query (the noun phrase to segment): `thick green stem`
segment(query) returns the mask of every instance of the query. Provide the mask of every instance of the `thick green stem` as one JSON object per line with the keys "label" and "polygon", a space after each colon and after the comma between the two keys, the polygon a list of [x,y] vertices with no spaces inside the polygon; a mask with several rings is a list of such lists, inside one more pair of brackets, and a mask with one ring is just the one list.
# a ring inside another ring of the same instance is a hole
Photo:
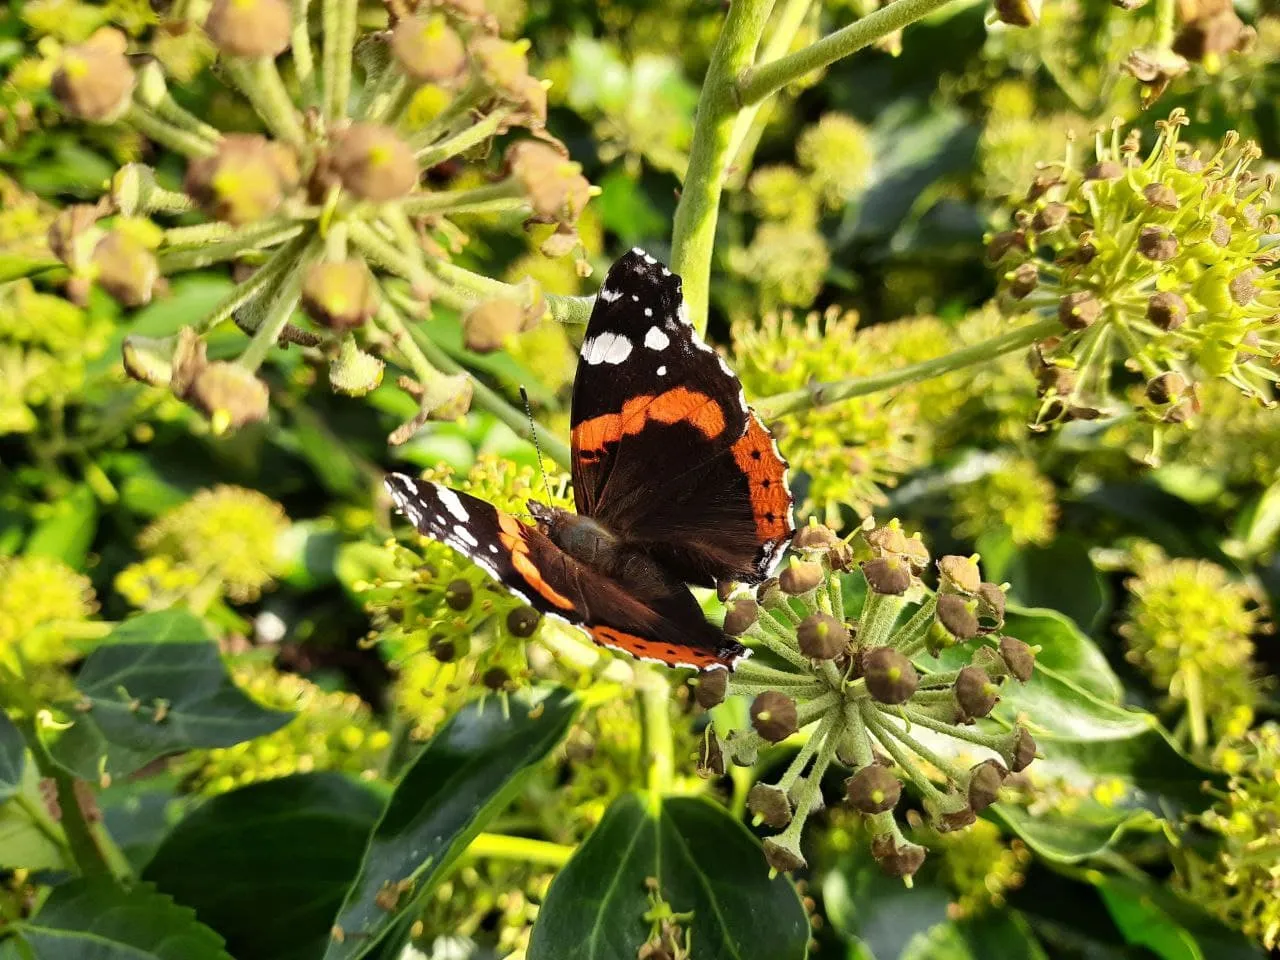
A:
{"label": "thick green stem", "polygon": [[416,153],[417,160],[424,169],[434,166],[479,144],[495,134],[512,111],[505,109],[496,109],[490,114],[446,140],[425,147]]}
{"label": "thick green stem", "polygon": [[238,359],[238,363],[249,371],[256,371],[279,340],[281,334],[297,306],[301,296],[301,287],[306,265],[319,247],[318,239],[313,239],[295,269],[284,272],[272,297],[245,350]]}
{"label": "thick green stem", "polygon": [[304,139],[304,132],[296,108],[283,83],[273,59],[269,57],[250,58],[226,58],[224,65],[236,85],[246,97],[274,136],[296,146],[300,146]]}
{"label": "thick green stem", "polygon": [[[759,400],[754,405],[756,412],[766,420],[793,413],[926,380],[970,366],[991,361],[999,356],[1028,346],[1063,330],[1060,321],[1055,318],[1046,318],[1014,331],[936,358],[878,374],[812,385]],[[908,0],[895,0],[895,5]]]}
{"label": "thick green stem", "polygon": [[552,867],[560,867],[566,864],[576,849],[571,846],[527,838],[490,833],[481,833],[476,836],[467,847],[464,855],[469,858],[505,859]]}
{"label": "thick green stem", "polygon": [[827,66],[925,17],[953,0],[895,0],[852,24],[825,37],[800,51],[770,62],[746,69],[737,77],[737,102],[744,106],[759,102],[783,87],[813,71]]}
{"label": "thick green stem", "polygon": [[217,151],[215,145],[201,136],[182,129],[161,118],[150,109],[135,101],[128,107],[123,120],[151,140],[186,157],[209,157]]}
{"label": "thick green stem", "polygon": [[314,74],[314,60],[310,38],[309,15],[310,0],[292,0],[292,16],[291,53],[294,65],[294,72],[301,91],[301,101],[304,106],[313,106],[316,102],[316,94]]}
{"label": "thick green stem", "polygon": [[259,230],[259,224],[230,235],[224,240],[201,243],[181,244],[177,249],[171,250],[166,247],[156,255],[162,272],[167,274],[203,268],[212,264],[234,259],[245,254],[281,244],[298,237],[306,231],[307,223],[286,223],[279,225],[270,225],[268,230]]}
{"label": "thick green stem", "polygon": [[322,106],[325,119],[331,124],[347,114],[352,78],[352,59],[357,30],[358,0],[324,0],[322,15],[324,34],[322,77]]}
{"label": "thick green stem", "polygon": [[1157,50],[1170,50],[1174,39],[1176,20],[1176,0],[1155,0],[1155,12],[1156,30],[1152,46]]}
{"label": "thick green stem", "polygon": [[772,0],[733,0],[709,66],[698,105],[688,166],[674,220],[672,270],[683,278],[683,291],[691,322],[700,332],[706,328],[712,256],[719,206],[732,144],[734,126],[739,108],[734,95],[736,78],[752,63],[772,5]]}
{"label": "thick green stem", "polygon": [[[505,298],[523,301],[528,293],[520,287],[477,274],[441,259],[432,263],[430,267],[435,276],[461,294],[467,302],[473,303],[488,299]],[[554,295],[544,293],[543,297],[552,319],[558,322],[585,324],[589,318],[595,302],[594,297]]]}
{"label": "thick green stem", "polygon": [[513,212],[527,210],[528,204],[523,187],[512,178],[489,185],[466,190],[444,191],[412,195],[400,203],[407,215],[418,216],[435,213],[446,215]]}
{"label": "thick green stem", "polygon": [[665,674],[646,664],[640,663],[635,667],[639,685],[639,703],[642,716],[644,755],[648,765],[647,782],[652,802],[659,802],[661,797],[669,793],[674,779],[674,756],[673,737],[670,719],[670,684]]}
{"label": "thick green stem", "polygon": [[382,300],[377,316],[377,323],[391,338],[412,372],[422,391],[422,404],[424,409],[431,410],[449,401],[457,392],[458,386],[449,382],[451,372],[432,361],[412,334],[412,328],[391,300],[388,290],[384,286]]}
{"label": "thick green stem", "polygon": [[299,237],[278,248],[268,261],[237,287],[207,316],[193,325],[197,332],[203,334],[225,321],[274,283],[284,271],[292,267],[307,245],[308,238]]}

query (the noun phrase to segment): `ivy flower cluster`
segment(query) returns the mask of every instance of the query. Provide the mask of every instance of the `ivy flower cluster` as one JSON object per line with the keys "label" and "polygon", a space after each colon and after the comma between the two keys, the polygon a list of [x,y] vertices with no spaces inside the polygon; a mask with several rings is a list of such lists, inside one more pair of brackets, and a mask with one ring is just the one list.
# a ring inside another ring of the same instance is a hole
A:
{"label": "ivy flower cluster", "polygon": [[1001,296],[1010,309],[1042,311],[1057,317],[1060,328],[1037,345],[1041,400],[1035,419],[1038,424],[1098,417],[1115,409],[1119,394],[1129,389],[1134,404],[1158,422],[1181,422],[1199,411],[1198,383],[1219,377],[1246,394],[1265,400],[1277,375],[1276,320],[1280,306],[1275,269],[1275,218],[1267,213],[1274,178],[1250,171],[1260,149],[1230,133],[1209,157],[1178,140],[1188,118],[1176,110],[1159,127],[1157,142],[1143,159],[1137,132],[1123,136],[1118,125],[1097,137],[1094,162],[1080,171],[1070,158],[1042,170],[1013,218],[1013,228],[988,237],[987,253],[999,269]]}
{"label": "ivy flower cluster", "polygon": [[[803,744],[776,783],[757,782],[746,801],[757,822],[780,831],[763,842],[767,859],[778,872],[805,867],[800,841],[806,820],[823,805],[821,783],[836,763],[853,771],[844,786],[848,804],[866,819],[873,856],[888,874],[909,878],[925,860],[925,849],[905,836],[895,815],[907,784],[914,790],[930,826],[943,834],[966,828],[998,797],[1006,776],[1026,769],[1036,755],[1036,743],[1024,725],[1003,731],[974,725],[996,706],[1007,678],[1024,683],[1034,671],[1035,649],[1001,633],[1006,602],[1001,587],[982,580],[976,558],[944,555],[934,565],[919,535],[907,536],[895,521],[883,527],[865,526],[847,543],[827,529],[812,523],[796,536],[796,554],[778,578],[730,602],[724,628],[762,651],[727,677],[723,672],[702,674],[695,692],[702,705],[714,705],[728,693],[750,697],[750,724],[721,734],[709,727],[703,749],[703,766],[722,771],[726,762],[753,767],[764,750],[804,731]],[[938,739],[967,753],[980,752],[988,757],[968,767],[960,766]],[[857,616],[846,616],[845,592],[865,587],[865,599]],[[933,565],[939,581],[936,592],[925,591],[919,577]],[[968,663],[951,669],[951,658],[968,653]],[[946,664],[934,659],[950,650]]]}
{"label": "ivy flower cluster", "polygon": [[960,536],[975,540],[987,533],[1003,531],[1013,543],[1019,546],[1048,544],[1056,533],[1058,510],[1056,489],[1052,481],[1042,473],[1034,460],[1020,457],[1005,459],[970,482],[954,486],[951,491],[955,533]]}
{"label": "ivy flower cluster", "polygon": [[[172,338],[130,337],[123,348],[126,371],[141,381],[162,387],[208,416],[215,431],[232,430],[267,416],[269,391],[255,372],[277,345],[298,344],[312,362],[328,361],[330,382],[336,391],[359,396],[379,385],[387,357],[405,371],[398,383],[419,402],[419,413],[392,436],[403,443],[431,417],[449,419],[464,413],[471,401],[471,381],[413,327],[437,305],[465,312],[481,306],[514,329],[530,326],[548,311],[536,284],[510,285],[475,275],[451,262],[467,238],[451,218],[475,212],[507,214],[554,227],[541,249],[559,257],[578,247],[574,224],[594,190],[544,127],[547,91],[529,72],[525,43],[501,38],[496,20],[480,4],[445,4],[412,12],[392,3],[385,27],[362,32],[355,0],[326,3],[319,46],[312,47],[308,4],[278,0],[212,0],[201,23],[182,23],[180,29],[202,33],[217,52],[217,74],[245,99],[265,134],[226,132],[185,110],[171,94],[164,66],[115,29],[103,28],[62,52],[50,85],[65,112],[90,124],[123,124],[187,159],[181,184],[139,163],[120,168],[100,202],[67,207],[50,227],[50,249],[68,271],[67,295],[81,301],[94,284],[132,308],[160,294],[166,275],[219,263],[236,263],[241,280],[216,308]],[[512,143],[493,181],[459,189],[423,187],[425,173],[519,126],[536,136]],[[229,320],[251,336],[237,361],[208,359],[204,336]],[[299,306],[309,323],[295,325]],[[290,71],[279,69],[288,51]]]}
{"label": "ivy flower cluster", "polygon": [[60,562],[44,557],[0,557],[0,667],[22,674],[26,667],[66,663],[76,655],[75,639],[100,636],[97,626],[88,620],[97,607],[94,591],[88,579]]}

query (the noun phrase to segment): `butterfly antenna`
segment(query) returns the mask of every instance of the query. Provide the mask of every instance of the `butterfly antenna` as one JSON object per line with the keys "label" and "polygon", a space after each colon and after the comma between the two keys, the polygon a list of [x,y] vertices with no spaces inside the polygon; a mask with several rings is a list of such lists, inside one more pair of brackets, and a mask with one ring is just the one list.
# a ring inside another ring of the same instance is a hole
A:
{"label": "butterfly antenna", "polygon": [[538,439],[536,425],[532,412],[530,402],[526,388],[522,384],[519,389],[529,424],[531,441],[534,445],[543,482],[549,504],[554,500],[549,484]]}

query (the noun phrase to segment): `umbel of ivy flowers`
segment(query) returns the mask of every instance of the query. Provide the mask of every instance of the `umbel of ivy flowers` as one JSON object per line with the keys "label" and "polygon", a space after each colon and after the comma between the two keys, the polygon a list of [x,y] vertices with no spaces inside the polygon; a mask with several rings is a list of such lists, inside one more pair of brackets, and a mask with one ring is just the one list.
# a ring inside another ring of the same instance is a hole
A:
{"label": "umbel of ivy flowers", "polygon": [[[217,431],[264,419],[270,397],[256,370],[276,345],[297,344],[313,362],[327,362],[332,387],[359,396],[378,385],[388,358],[406,372],[399,384],[417,400],[421,412],[392,437],[404,441],[428,418],[458,416],[471,403],[471,382],[414,327],[437,304],[462,311],[501,297],[527,326],[544,315],[548,305],[533,282],[515,287],[472,274],[450,262],[467,238],[450,218],[465,214],[510,212],[555,228],[542,247],[550,256],[568,254],[578,245],[574,224],[594,190],[545,128],[546,96],[543,84],[529,74],[524,43],[504,40],[480,3],[444,3],[411,11],[388,2],[384,28],[360,31],[357,0],[325,0],[321,17],[310,18],[308,0],[214,0],[202,22],[182,24],[183,30],[203,30],[218,52],[216,75],[246,99],[263,132],[226,133],[188,111],[172,97],[161,64],[108,28],[63,53],[52,86],[65,111],[88,123],[123,123],[186,160],[185,178],[173,183],[139,163],[120,168],[101,201],[63,210],[50,229],[49,248],[68,270],[67,294],[81,300],[95,283],[128,307],[146,304],[163,289],[164,276],[217,263],[235,263],[239,283],[216,308],[176,336],[159,341],[135,336],[124,345],[125,367],[135,378],[167,389],[208,416]],[[536,135],[511,145],[493,181],[464,189],[428,189],[423,174],[518,126]],[[230,320],[252,337],[235,362],[207,358],[203,336]],[[299,306],[310,322],[308,330],[293,324]],[[192,212],[202,212],[208,220],[190,225]]]}
{"label": "umbel of ivy flowers", "polygon": [[1137,131],[1122,136],[1119,125],[1097,135],[1093,161],[1078,167],[1072,156],[1044,167],[1014,215],[1012,228],[988,237],[988,257],[999,265],[1002,300],[1018,312],[1033,309],[1058,317],[1062,330],[1038,345],[1037,362],[1042,396],[1036,423],[1095,418],[1112,410],[1127,387],[1133,403],[1158,421],[1180,422],[1199,410],[1198,383],[1217,377],[1268,404],[1277,375],[1277,321],[1280,317],[1274,218],[1267,211],[1275,178],[1251,172],[1260,148],[1230,132],[1208,157],[1179,140],[1180,129],[1190,121],[1179,109],[1161,124],[1155,144],[1143,158]]}
{"label": "umbel of ivy flowers", "polygon": [[[701,675],[694,695],[705,706],[714,706],[730,693],[750,697],[750,724],[721,735],[714,727],[708,728],[700,762],[712,772],[724,772],[725,760],[748,767],[757,764],[761,751],[804,730],[804,742],[777,782],[755,784],[746,802],[758,822],[781,832],[764,840],[765,855],[773,869],[786,872],[806,865],[799,845],[806,819],[823,805],[821,785],[835,764],[851,770],[844,789],[849,806],[865,818],[873,856],[889,874],[908,878],[924,863],[925,849],[905,838],[894,812],[911,789],[935,831],[945,833],[966,828],[997,798],[1005,777],[1026,768],[1036,756],[1036,744],[1025,726],[1000,731],[976,725],[993,710],[1007,681],[1025,682],[1033,673],[1035,649],[1001,633],[1006,602],[1001,587],[982,580],[976,558],[945,556],[933,563],[918,535],[908,537],[895,521],[883,527],[865,527],[846,543],[822,526],[811,525],[796,535],[796,554],[778,578],[730,601],[725,630],[748,639],[761,653],[728,676],[722,671]],[[865,587],[865,600],[857,617],[846,615],[843,596],[849,579]],[[953,668],[934,659],[951,649],[971,651],[967,664]],[[920,577],[932,566],[937,572],[937,591],[926,591]],[[951,740],[955,751],[939,745],[938,736]],[[961,763],[953,757],[963,753],[977,762]]]}

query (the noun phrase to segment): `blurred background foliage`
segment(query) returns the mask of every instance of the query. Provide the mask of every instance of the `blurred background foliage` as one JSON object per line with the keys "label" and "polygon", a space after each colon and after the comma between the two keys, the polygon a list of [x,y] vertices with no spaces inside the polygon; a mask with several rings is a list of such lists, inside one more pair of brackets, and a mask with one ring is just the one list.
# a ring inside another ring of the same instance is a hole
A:
{"label": "blurred background foliage", "polygon": [[[120,353],[126,337],[171,338],[224,300],[243,263],[185,268],[123,296],[108,269],[78,287],[49,244],[54,220],[75,204],[95,203],[122,164],[144,162],[177,190],[186,163],[124,121],[87,124],[70,117],[53,93],[62,54],[110,26],[169,78],[169,91],[192,114],[225,131],[256,131],[261,122],[212,70],[216,48],[200,27],[209,4],[16,0],[0,10],[0,660],[18,666],[40,701],[68,696],[76,668],[116,622],[135,612],[186,608],[215,636],[237,684],[255,701],[300,715],[278,732],[157,763],[124,800],[102,794],[109,824],[145,794],[174,820],[204,801],[259,781],[323,770],[386,784],[407,754],[465,705],[551,678],[582,692],[589,706],[494,828],[580,844],[623,792],[644,785],[632,665],[538,622],[444,545],[393,539],[380,471],[397,464],[513,508],[542,493],[535,449],[496,411],[522,384],[550,435],[565,436],[579,325],[482,319],[437,302],[426,337],[437,352],[493,390],[454,420],[414,421],[419,398],[377,371],[338,396],[333,355],[274,350],[261,369],[271,412],[230,433],[172,393],[124,377]],[[820,408],[784,412],[772,422],[790,462],[800,515],[846,533],[873,514],[923,531],[935,555],[976,553],[1013,603],[1054,612],[1034,621],[1068,636],[1088,668],[1064,667],[1065,682],[1158,717],[1194,779],[1213,783],[1200,810],[1184,813],[1155,786],[1173,776],[1142,746],[1088,729],[1070,765],[1045,764],[1006,786],[1017,794],[970,830],[946,835],[909,823],[912,840],[935,851],[911,889],[878,874],[857,816],[846,809],[817,811],[801,883],[819,955],[879,960],[978,957],[1257,957],[1280,941],[1280,738],[1272,612],[1280,596],[1280,420],[1266,382],[1251,397],[1222,378],[1151,393],[1166,355],[1126,386],[1101,386],[1088,407],[1049,407],[1046,357],[1074,349],[1067,334],[1032,358],[1021,352]],[[1159,21],[1169,3],[957,0],[903,33],[789,85],[739,129],[717,230],[709,334],[740,374],[750,398],[877,374],[981,344],[1028,321],[1041,290],[1018,296],[1019,264],[1053,263],[1082,243],[1053,233],[1044,179],[1075,169],[1069,192],[1107,155],[1118,116],[1146,156],[1179,109],[1180,140],[1209,160],[1225,137],[1255,142],[1233,243],[1270,243],[1270,185],[1280,153],[1280,14],[1268,3],[1179,0],[1175,38]],[[572,226],[572,243],[549,245],[549,226],[521,229],[522,213],[478,211],[453,216],[453,263],[563,296],[589,295],[617,252],[638,243],[665,260],[702,82],[725,10],[713,0],[497,0],[441,6],[494,20],[499,37],[525,38],[529,74],[550,80],[545,124],[598,190]],[[425,957],[504,956],[525,947],[554,865],[519,858],[470,859],[437,889],[414,921],[414,943]],[[779,4],[775,18],[793,18],[794,49],[861,17],[875,0]],[[484,142],[425,171],[439,189],[467,190],[493,182],[506,144]],[[684,788],[742,800],[744,786],[694,777],[695,709],[683,689],[672,708]],[[1114,193],[1090,216],[1093,243],[1139,216]],[[441,113],[448,96],[428,84],[407,104],[401,127],[412,131]],[[29,909],[29,876],[9,871],[0,924]],[[224,324],[208,336],[208,358],[233,357],[245,341]],[[1260,315],[1280,313],[1268,262],[1252,302]],[[361,5],[361,22],[372,29],[387,21],[381,3]],[[1132,268],[1123,236],[1101,254]],[[1012,222],[1033,233],[992,252]],[[568,483],[552,463],[549,483],[560,506]],[[392,450],[385,441],[407,419],[411,433]]]}

